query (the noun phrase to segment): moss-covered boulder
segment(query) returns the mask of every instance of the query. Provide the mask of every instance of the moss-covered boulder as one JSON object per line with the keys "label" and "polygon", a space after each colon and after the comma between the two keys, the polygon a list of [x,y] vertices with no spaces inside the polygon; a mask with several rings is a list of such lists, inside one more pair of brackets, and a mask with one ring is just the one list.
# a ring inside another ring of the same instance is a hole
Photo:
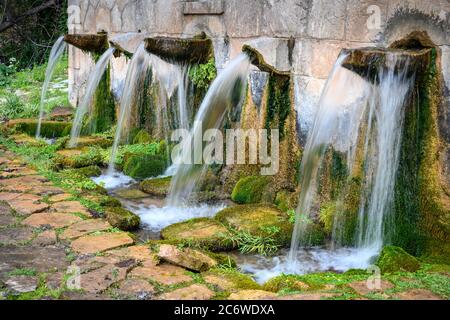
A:
{"label": "moss-covered boulder", "polygon": [[219,222],[213,219],[205,218],[198,218],[171,225],[165,228],[160,232],[163,239],[171,241],[175,243],[183,243],[194,247],[201,248],[213,251],[224,251],[234,249],[233,243],[228,240],[230,236],[229,230]]}
{"label": "moss-covered boulder", "polygon": [[61,150],[57,152],[57,156],[54,161],[59,165],[64,168],[82,168],[90,166],[101,165],[103,164],[103,156],[98,148],[85,148],[81,149],[71,149]]}
{"label": "moss-covered boulder", "polygon": [[231,199],[235,202],[241,204],[248,204],[259,203],[266,198],[265,195],[266,188],[270,182],[270,178],[266,176],[248,176],[250,177],[241,178],[237,183],[232,192]]}
{"label": "moss-covered boulder", "polygon": [[393,246],[387,246],[383,248],[383,249],[376,263],[376,264],[380,269],[382,273],[391,273],[404,271],[409,272],[415,272],[420,268],[420,264],[418,260],[399,247]]}
{"label": "moss-covered boulder", "polygon": [[219,291],[224,292],[223,296],[226,297],[228,293],[236,292],[240,290],[260,290],[261,286],[253,280],[250,276],[243,274],[238,271],[234,269],[212,269],[206,272],[202,273],[202,277],[206,283],[214,287]]}
{"label": "moss-covered boulder", "polygon": [[77,143],[77,148],[89,147],[96,146],[103,148],[107,148],[111,146],[114,142],[112,140],[105,137],[99,136],[82,136],[78,138]]}
{"label": "moss-covered boulder", "polygon": [[170,188],[171,178],[172,177],[164,177],[166,178],[161,178],[151,179],[145,180],[140,183],[140,189],[144,192],[150,195],[160,197],[165,197],[168,193]]}
{"label": "moss-covered boulder", "polygon": [[130,231],[135,230],[139,228],[140,222],[140,217],[129,211],[120,207],[107,207],[105,210],[105,215],[107,220],[112,226],[120,229],[126,231]]}
{"label": "moss-covered boulder", "polygon": [[299,276],[295,275],[282,275],[271,279],[263,285],[263,290],[274,292],[276,293],[282,290],[297,291],[303,291],[311,289],[311,286],[304,282],[299,279]]}
{"label": "moss-covered boulder", "polygon": [[114,193],[117,196],[124,199],[128,199],[132,200],[139,199],[147,198],[148,196],[148,194],[138,189],[130,188],[127,188],[123,189],[115,190]]}
{"label": "moss-covered boulder", "polygon": [[166,160],[162,155],[145,155],[136,155],[128,157],[124,164],[124,173],[129,176],[135,179],[144,179],[150,177],[155,177],[163,174],[165,170],[167,165]]}
{"label": "moss-covered boulder", "polygon": [[[70,132],[71,123],[67,122],[53,121],[42,121],[41,126],[41,136],[48,138],[55,138],[63,136],[66,132]],[[37,130],[38,124],[38,120],[34,119],[17,119],[15,120],[11,120],[7,123],[7,127],[13,129],[17,132],[25,133],[31,136],[35,136]]]}
{"label": "moss-covered boulder", "polygon": [[293,224],[289,222],[288,214],[281,211],[274,206],[268,205],[254,205],[240,205],[227,208],[221,211],[216,215],[215,219],[237,231],[248,233],[253,236],[270,237],[274,239],[278,245],[287,245],[290,241],[293,229]]}
{"label": "moss-covered boulder", "polygon": [[166,244],[160,246],[157,256],[164,261],[168,262],[172,264],[180,266],[193,271],[199,272],[203,272],[208,270],[218,265],[217,261],[206,254],[198,250],[187,248],[178,248],[177,246]]}
{"label": "moss-covered boulder", "polygon": [[102,173],[102,171],[100,167],[96,165],[91,165],[93,166],[83,167],[85,168],[74,169],[77,173],[86,177],[97,177],[101,175]]}

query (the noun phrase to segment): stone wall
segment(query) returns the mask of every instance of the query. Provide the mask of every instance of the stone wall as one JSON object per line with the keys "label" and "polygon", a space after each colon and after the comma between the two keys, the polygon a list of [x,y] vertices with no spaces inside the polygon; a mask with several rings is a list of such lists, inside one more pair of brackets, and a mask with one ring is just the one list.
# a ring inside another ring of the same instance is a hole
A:
{"label": "stone wall", "polygon": [[[282,70],[289,70],[295,75],[295,98],[301,132],[306,133],[312,121],[320,92],[341,49],[346,48],[381,45],[385,46],[415,30],[425,30],[440,48],[442,55],[442,70],[446,86],[450,89],[450,1],[446,0],[237,0],[205,0],[201,1],[161,0],[69,0],[69,29],[71,33],[95,33],[106,30],[111,39],[128,43],[128,50],[133,51],[141,39],[150,36],[162,36],[183,37],[195,35],[203,31],[213,39],[217,65],[219,69],[240,52],[243,44],[250,43],[264,54],[266,61]],[[93,64],[91,58],[77,49],[70,48],[70,102],[76,105],[83,93],[83,87]],[[124,80],[127,60],[119,57],[112,62],[113,88],[119,90]],[[289,49],[290,38],[296,40],[293,49]],[[445,98],[450,102],[448,89]],[[125,35],[118,40],[119,35]]]}

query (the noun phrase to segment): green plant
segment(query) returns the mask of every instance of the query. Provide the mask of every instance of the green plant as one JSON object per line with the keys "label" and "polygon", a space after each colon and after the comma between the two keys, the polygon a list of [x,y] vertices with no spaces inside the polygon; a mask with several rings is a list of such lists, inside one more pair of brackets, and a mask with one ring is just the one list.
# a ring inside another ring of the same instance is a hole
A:
{"label": "green plant", "polygon": [[231,235],[223,235],[223,237],[232,242],[238,248],[241,253],[246,254],[255,253],[266,256],[270,256],[276,253],[281,247],[273,237],[276,233],[281,232],[279,228],[270,229],[269,227],[269,231],[273,233],[262,235],[253,235],[247,232],[239,231],[231,228]]}
{"label": "green plant", "polygon": [[250,176],[241,179],[238,181],[232,192],[231,199],[235,202],[241,204],[248,204],[259,203],[263,197],[264,190],[271,180],[265,176]]}
{"label": "green plant", "polygon": [[212,58],[205,64],[196,65],[190,69],[189,73],[189,77],[194,84],[195,84],[197,88],[203,89],[207,90],[211,82],[215,79],[217,75],[217,71],[215,65],[215,60]]}

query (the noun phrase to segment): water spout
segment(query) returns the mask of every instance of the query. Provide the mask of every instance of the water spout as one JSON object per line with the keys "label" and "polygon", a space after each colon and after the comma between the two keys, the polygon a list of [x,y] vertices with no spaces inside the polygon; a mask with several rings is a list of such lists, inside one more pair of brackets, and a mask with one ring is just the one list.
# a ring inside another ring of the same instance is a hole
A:
{"label": "water spout", "polygon": [[36,134],[36,138],[40,138],[41,134],[41,130],[42,122],[44,114],[44,109],[45,99],[49,84],[53,75],[55,68],[58,62],[65,51],[67,45],[64,41],[64,37],[62,35],[55,43],[51,50],[46,72],[44,84],[42,88],[41,95],[40,106],[40,110],[37,128]]}

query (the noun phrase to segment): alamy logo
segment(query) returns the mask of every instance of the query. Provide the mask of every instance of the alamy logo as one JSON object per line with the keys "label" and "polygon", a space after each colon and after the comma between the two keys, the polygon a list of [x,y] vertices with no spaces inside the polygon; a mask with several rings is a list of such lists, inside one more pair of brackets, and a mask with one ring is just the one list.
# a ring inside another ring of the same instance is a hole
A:
{"label": "alamy logo", "polygon": [[210,129],[203,132],[201,123],[196,122],[193,127],[197,129],[193,133],[185,129],[178,129],[173,131],[171,137],[171,141],[179,143],[172,149],[172,162],[176,165],[199,165],[203,164],[208,165],[218,164],[235,165],[242,165],[246,164],[261,165],[261,175],[274,175],[278,173],[279,169],[279,130],[275,129],[269,130],[263,129],[259,130],[251,129],[246,130],[242,129],[227,129],[225,139],[221,130],[214,129]]}
{"label": "alamy logo", "polygon": [[367,21],[367,28],[370,30],[380,30],[382,22],[381,21],[381,10],[379,6],[375,5],[370,5],[367,9],[367,14],[369,14],[370,15]]}

